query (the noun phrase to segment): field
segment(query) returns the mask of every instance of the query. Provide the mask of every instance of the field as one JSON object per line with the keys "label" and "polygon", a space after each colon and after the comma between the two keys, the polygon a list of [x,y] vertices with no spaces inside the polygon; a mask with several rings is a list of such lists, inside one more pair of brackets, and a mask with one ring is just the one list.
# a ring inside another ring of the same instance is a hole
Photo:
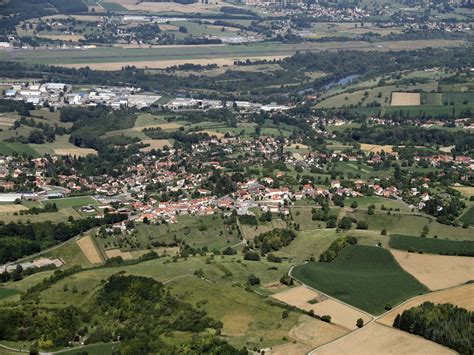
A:
{"label": "field", "polygon": [[391,106],[416,106],[421,104],[421,94],[419,93],[413,93],[397,92],[393,92],[392,95],[391,102]]}
{"label": "field", "polygon": [[456,352],[430,341],[414,335],[389,327],[379,324],[375,322],[368,325],[359,330],[348,335],[311,353],[321,355],[345,354],[349,355],[356,354],[414,354],[420,355],[431,354],[435,355],[448,354],[456,354]]}
{"label": "field", "polygon": [[133,247],[126,243],[121,242],[122,237],[108,236],[105,239],[101,238],[96,238],[98,244],[101,250],[120,249],[122,252],[142,250],[152,246],[151,243],[155,242],[166,243],[173,243],[175,239],[182,240],[190,246],[195,248],[207,246],[211,250],[215,248],[219,250],[239,243],[240,241],[237,235],[237,231],[226,227],[221,216],[214,215],[210,216],[179,216],[177,224],[163,225],[153,225],[141,224],[137,227],[137,231],[136,235],[126,237],[134,241]]}
{"label": "field", "polygon": [[428,301],[434,303],[449,303],[469,310],[474,312],[474,297],[471,296],[474,294],[474,284],[469,284],[444,290],[434,292],[417,297],[405,303],[393,310],[383,315],[378,321],[385,325],[392,326],[396,316],[406,310]]}
{"label": "field", "polygon": [[[306,311],[313,310],[316,315],[320,316],[327,315],[331,315],[331,323],[341,326],[349,330],[357,329],[356,324],[357,319],[362,318],[366,324],[368,322],[373,318],[366,314],[341,303],[318,293],[306,287],[302,286],[300,287],[296,287],[273,295],[273,297],[278,300]],[[317,299],[317,303],[311,304],[310,301],[313,301]]]}
{"label": "field", "polygon": [[84,237],[77,241],[77,244],[86,257],[90,263],[95,264],[99,264],[103,262],[103,260],[98,250],[97,249],[94,241],[90,235]]}
{"label": "field", "polygon": [[22,215],[14,215],[12,212],[0,213],[0,219],[6,223],[13,222],[26,222],[30,221],[32,223],[50,221],[54,223],[67,221],[70,216],[74,218],[78,218],[82,217],[72,208],[63,208],[56,212],[52,212],[42,213],[35,215],[28,214]]}
{"label": "field", "polygon": [[[283,270],[268,270],[268,266],[275,265],[264,261],[256,262],[244,262],[239,256],[227,257],[218,257],[210,263],[206,262],[207,257],[196,257],[185,260],[181,259],[177,262],[170,262],[170,258],[162,258],[128,266],[90,270],[83,271],[57,283],[40,295],[40,305],[47,307],[63,307],[73,304],[79,307],[94,295],[103,280],[118,272],[124,271],[128,274],[141,275],[154,278],[165,283],[178,298],[184,301],[196,304],[216,319],[220,320],[224,323],[223,334],[232,344],[240,347],[245,346],[251,348],[255,346],[264,347],[271,347],[287,342],[282,339],[290,336],[290,331],[295,325],[300,324],[301,313],[297,311],[290,311],[288,318],[282,318],[282,308],[270,305],[265,297],[244,290],[243,285],[251,272],[257,275],[264,283],[273,282],[281,277]],[[205,279],[200,279],[193,275],[194,271],[203,269]],[[279,264],[277,268],[288,268],[287,264],[283,265]],[[79,292],[75,293],[70,291],[75,286]],[[67,283],[69,291],[63,291]],[[232,272],[232,277],[225,275]]]}
{"label": "field", "polygon": [[96,155],[97,151],[93,149],[89,148],[57,148],[59,149],[54,149],[54,154],[58,155],[67,156],[83,157],[89,155]]}
{"label": "field", "polygon": [[447,256],[409,253],[397,250],[391,250],[392,254],[403,269],[415,277],[419,281],[431,290],[437,290],[455,286],[474,280],[474,257]]}
{"label": "field", "polygon": [[412,236],[398,235],[391,235],[389,245],[392,248],[401,250],[433,254],[454,255],[469,255],[474,256],[474,241],[456,241],[428,238],[424,238]]}
{"label": "field", "polygon": [[12,289],[0,287],[0,299],[6,298],[14,295],[18,293],[18,291],[14,289]]}
{"label": "field", "polygon": [[290,329],[289,336],[291,342],[276,346],[269,349],[266,349],[265,354],[281,355],[296,354],[302,354],[307,353],[313,349],[346,334],[347,330],[339,326],[321,321],[305,315],[302,315],[297,324]]}
{"label": "field", "polygon": [[131,260],[134,258],[131,252],[123,252],[119,250],[121,249],[113,249],[105,251],[107,258],[120,257],[124,260]]}
{"label": "field", "polygon": [[336,259],[330,263],[319,263],[313,262],[298,266],[293,269],[292,275],[300,281],[316,289],[372,314],[379,314],[383,312],[386,305],[393,306],[409,298],[427,291],[426,287],[421,284],[413,277],[404,271],[398,264],[389,251],[376,247],[358,245],[345,247]]}
{"label": "field", "polygon": [[261,224],[257,226],[247,225],[239,223],[240,231],[241,229],[242,234],[246,240],[253,240],[257,235],[279,228],[286,228],[286,224],[283,220],[279,219],[274,219],[269,223]]}
{"label": "field", "polygon": [[459,219],[460,222],[468,224],[472,226],[473,224],[474,226],[474,206],[473,206],[469,208]]}
{"label": "field", "polygon": [[271,43],[262,43],[243,46],[227,46],[223,45],[209,46],[160,46],[160,48],[128,49],[106,47],[84,50],[37,50],[33,52],[29,50],[23,50],[19,52],[0,52],[0,59],[41,64],[65,65],[78,67],[89,66],[93,69],[99,69],[94,64],[102,63],[101,68],[105,70],[115,63],[122,63],[114,69],[120,69],[122,66],[147,62],[149,67],[159,66],[161,61],[168,61],[167,66],[180,64],[178,62],[196,63],[197,59],[204,60],[208,63],[214,63],[221,59],[243,58],[282,57],[289,56],[298,51],[306,50],[311,51],[349,49],[386,51],[387,50],[413,49],[430,47],[450,47],[464,45],[464,41],[448,40],[419,40],[421,41],[383,42],[372,43],[364,42],[340,42],[291,44]]}
{"label": "field", "polygon": [[145,139],[140,142],[140,143],[149,145],[147,147],[139,149],[144,152],[148,152],[154,149],[162,149],[166,146],[168,147],[172,147],[172,145],[168,140],[164,139],[152,140],[154,139]]}
{"label": "field", "polygon": [[350,207],[353,201],[357,202],[358,208],[367,208],[371,205],[374,205],[376,209],[380,209],[383,205],[387,209],[400,209],[400,211],[410,212],[411,211],[406,204],[398,200],[376,196],[362,196],[364,197],[346,198],[344,201],[345,206]]}
{"label": "field", "polygon": [[[291,207],[291,213],[293,218],[295,222],[299,224],[301,230],[311,230],[323,228],[326,228],[326,222],[316,220],[312,220],[311,206],[306,207]],[[338,216],[340,209],[338,208],[334,208],[330,210],[330,215]]]}
{"label": "field", "polygon": [[422,216],[408,215],[400,214],[392,211],[390,216],[382,211],[376,210],[375,215],[369,215],[365,212],[360,211],[354,212],[346,212],[346,215],[356,218],[358,220],[364,220],[368,222],[369,228],[371,230],[376,230],[380,231],[386,229],[388,234],[412,235],[413,236],[420,235],[425,225],[428,226],[428,237],[432,237],[436,236],[441,239],[458,240],[472,240],[472,230],[459,227],[455,227],[441,224],[429,218]]}
{"label": "field", "polygon": [[458,191],[464,196],[469,197],[474,195],[474,187],[470,186],[452,186],[452,188]]}
{"label": "field", "polygon": [[0,205],[0,213],[13,213],[21,211],[26,209],[28,208],[20,204],[7,204],[5,205]]}
{"label": "field", "polygon": [[98,205],[98,203],[96,199],[91,196],[82,196],[80,197],[75,197],[61,198],[49,200],[48,202],[55,203],[56,205],[59,209],[71,207],[79,207],[93,205]]}
{"label": "field", "polygon": [[361,143],[360,145],[362,150],[365,152],[374,152],[378,153],[382,151],[383,150],[384,152],[389,153],[393,152],[393,145],[383,145],[371,144]]}
{"label": "field", "polygon": [[38,152],[32,148],[28,145],[17,142],[12,142],[0,141],[0,155],[12,155],[16,153],[20,155],[24,155],[28,156],[37,157],[39,156]]}

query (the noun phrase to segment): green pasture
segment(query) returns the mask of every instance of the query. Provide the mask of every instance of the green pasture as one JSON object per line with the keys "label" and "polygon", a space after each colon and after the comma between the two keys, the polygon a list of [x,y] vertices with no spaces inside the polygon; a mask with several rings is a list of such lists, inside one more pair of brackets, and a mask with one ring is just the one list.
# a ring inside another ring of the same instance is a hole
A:
{"label": "green pasture", "polygon": [[415,236],[397,235],[392,235],[390,238],[389,245],[391,248],[416,252],[435,254],[449,255],[474,256],[474,241],[459,241],[445,240]]}

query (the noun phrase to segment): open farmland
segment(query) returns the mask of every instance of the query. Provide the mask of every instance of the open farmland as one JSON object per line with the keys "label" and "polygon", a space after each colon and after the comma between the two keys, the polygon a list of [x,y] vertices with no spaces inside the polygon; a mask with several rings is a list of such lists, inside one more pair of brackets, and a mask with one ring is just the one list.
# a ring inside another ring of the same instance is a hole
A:
{"label": "open farmland", "polygon": [[471,225],[471,226],[474,225],[474,206],[471,206],[459,219],[459,221],[466,224]]}
{"label": "open farmland", "polygon": [[54,154],[65,156],[82,157],[89,155],[97,155],[97,151],[93,149],[89,148],[56,148],[58,149],[54,149]]}
{"label": "open farmland", "polygon": [[360,311],[350,307],[336,300],[330,299],[323,295],[304,286],[300,287],[296,287],[273,295],[273,297],[278,300],[306,311],[313,310],[316,315],[320,316],[327,315],[331,315],[331,322],[350,330],[357,329],[356,324],[357,319],[362,318],[366,324],[368,322],[373,318]]}
{"label": "open farmland", "polygon": [[269,43],[262,43],[245,46],[227,46],[223,45],[195,46],[160,46],[160,48],[127,49],[108,47],[103,47],[85,50],[37,50],[33,52],[29,50],[12,53],[1,53],[0,58],[22,62],[42,64],[50,64],[74,67],[83,67],[88,66],[94,69],[99,69],[96,65],[101,64],[101,68],[105,70],[111,67],[116,63],[120,63],[116,69],[128,65],[139,65],[147,62],[148,67],[164,67],[158,64],[163,61],[168,61],[167,66],[176,65],[180,63],[193,63],[199,59],[204,60],[208,63],[215,63],[221,58],[228,60],[235,58],[245,59],[249,58],[282,57],[290,56],[296,52],[306,50],[310,51],[350,49],[387,51],[388,50],[413,49],[429,47],[437,48],[449,46],[450,47],[463,45],[464,41],[448,40],[415,40],[396,42],[398,41],[372,43],[366,42],[339,42],[291,44]]}
{"label": "open farmland", "polygon": [[392,95],[391,102],[391,106],[416,106],[421,104],[421,94],[419,93],[394,92],[393,92]]}
{"label": "open farmland", "polygon": [[410,253],[403,251],[395,250],[391,250],[392,254],[403,269],[415,277],[419,281],[431,290],[437,290],[455,286],[474,280],[474,257],[434,255]]}
{"label": "open farmland", "polygon": [[401,268],[388,250],[376,247],[358,245],[345,247],[333,261],[329,263],[312,262],[293,268],[292,275],[298,280],[316,289],[372,314],[379,314],[383,312],[386,305],[393,306],[409,298],[427,291],[426,287],[419,283],[416,279]]}
{"label": "open farmland", "polygon": [[404,303],[398,307],[383,315],[378,321],[379,322],[388,326],[392,326],[397,315],[403,313],[403,311],[419,305],[425,302],[440,303],[450,303],[459,307],[474,311],[474,283],[464,285],[444,290],[442,290],[426,294],[415,298]]}
{"label": "open farmland", "polygon": [[441,239],[427,238],[423,238],[414,236],[396,235],[391,235],[389,244],[391,248],[408,251],[434,254],[451,255],[470,256],[474,256],[474,241],[454,241]]}
{"label": "open farmland", "polygon": [[103,260],[96,246],[94,241],[90,235],[89,235],[80,239],[76,242],[79,246],[81,250],[84,254],[90,263],[95,264],[99,264],[103,262]]}
{"label": "open farmland", "polygon": [[98,205],[97,201],[94,197],[90,196],[82,196],[78,197],[73,197],[63,198],[53,199],[48,202],[55,203],[56,205],[59,209],[71,207],[79,207],[91,205]]}
{"label": "open farmland", "polygon": [[347,330],[339,326],[315,319],[306,315],[302,315],[297,324],[290,329],[289,336],[291,342],[280,345],[265,350],[266,354],[278,355],[299,354],[306,353],[317,347],[329,342],[347,333]]}
{"label": "open farmland", "polygon": [[140,141],[140,143],[148,145],[148,146],[139,150],[143,152],[148,152],[154,149],[162,149],[167,146],[168,147],[172,147],[172,145],[169,140],[163,139],[156,139],[158,140],[150,139],[147,139]]}
{"label": "open farmland", "polygon": [[430,354],[434,355],[449,354],[456,354],[456,352],[433,342],[411,334],[373,322],[359,330],[341,338],[311,353],[314,355],[332,355],[336,354],[340,355],[345,354],[349,355],[358,354],[368,354],[372,355],[381,354],[410,354],[423,355]]}

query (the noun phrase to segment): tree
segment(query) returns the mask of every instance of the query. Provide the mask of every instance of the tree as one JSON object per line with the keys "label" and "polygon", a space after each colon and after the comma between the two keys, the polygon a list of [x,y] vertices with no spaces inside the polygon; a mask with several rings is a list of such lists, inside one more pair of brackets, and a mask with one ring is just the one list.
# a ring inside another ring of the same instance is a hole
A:
{"label": "tree", "polygon": [[355,209],[359,206],[358,205],[357,201],[353,201],[351,204],[351,208]]}
{"label": "tree", "polygon": [[260,283],[260,279],[253,274],[251,274],[250,276],[249,274],[247,281],[248,285],[252,286],[257,285],[261,284]]}
{"label": "tree", "polygon": [[351,229],[352,225],[352,219],[348,217],[343,217],[339,223],[338,226],[340,229],[347,230]]}
{"label": "tree", "polygon": [[260,256],[257,252],[249,251],[244,255],[244,260],[254,261],[258,261],[260,260]]}
{"label": "tree", "polygon": [[358,328],[362,328],[364,324],[364,320],[361,318],[359,318],[358,320],[357,318],[356,325]]}

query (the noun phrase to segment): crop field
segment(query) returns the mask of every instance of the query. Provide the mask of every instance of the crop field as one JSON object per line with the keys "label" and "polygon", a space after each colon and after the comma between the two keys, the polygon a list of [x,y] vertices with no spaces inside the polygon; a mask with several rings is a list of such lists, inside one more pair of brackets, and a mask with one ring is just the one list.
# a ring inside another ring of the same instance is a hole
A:
{"label": "crop field", "polygon": [[393,152],[393,145],[384,145],[370,144],[362,143],[360,144],[362,151],[371,153],[369,152],[379,153],[383,150],[384,152],[389,153]]}
{"label": "crop field", "polygon": [[437,304],[442,303],[449,303],[469,310],[474,312],[474,297],[471,296],[474,294],[474,283],[468,284],[448,289],[429,293],[415,298],[388,312],[381,317],[378,321],[383,324],[390,326],[392,326],[397,314],[401,314],[405,310],[415,307],[427,301]]}
{"label": "crop field", "polygon": [[91,264],[99,264],[103,262],[103,260],[96,246],[94,241],[90,235],[89,235],[82,238],[76,242],[79,247],[86,257]]}
{"label": "crop field", "polygon": [[473,196],[474,194],[474,187],[470,186],[452,186],[452,188],[460,192],[463,196],[468,197]]}
{"label": "crop field", "polygon": [[67,268],[75,265],[90,266],[90,262],[86,257],[77,243],[73,241],[66,243],[59,247],[47,252],[42,255],[45,257],[51,258],[53,259],[58,258],[62,259],[65,263],[65,267]]}
{"label": "crop field", "polygon": [[474,208],[473,206],[469,208],[459,219],[460,222],[468,224],[472,226],[473,224],[474,226]]}
{"label": "crop field", "polygon": [[5,298],[10,297],[18,293],[18,291],[14,289],[4,288],[5,287],[0,287],[0,299],[4,299]]}
{"label": "crop field", "polygon": [[421,94],[419,93],[394,92],[393,92],[392,95],[391,102],[391,106],[419,106],[421,103]]}
{"label": "crop field", "polygon": [[12,142],[0,141],[0,155],[11,155],[16,154],[37,157],[39,156],[38,152],[32,148],[27,144],[23,144],[18,142]]}
{"label": "crop field", "polygon": [[429,238],[423,238],[414,236],[398,235],[393,235],[390,237],[389,246],[392,248],[406,251],[419,252],[431,254],[456,255],[470,255],[474,256],[474,241],[456,241],[439,239]]}
{"label": "crop field", "polygon": [[433,342],[400,330],[382,325],[375,322],[363,327],[360,331],[354,332],[312,353],[319,355],[331,355],[336,354],[340,355],[365,354],[413,354],[417,355],[434,354],[432,355],[457,354],[454,351]]}
{"label": "crop field", "polygon": [[391,250],[392,254],[404,270],[408,272],[431,290],[437,290],[455,286],[465,283],[474,279],[474,257],[450,256],[422,254],[408,253],[404,251],[395,250]]}
{"label": "crop field", "polygon": [[84,157],[88,155],[97,155],[97,151],[93,149],[89,148],[69,148],[63,149],[65,148],[60,148],[58,149],[54,149],[54,154],[63,156]]}
{"label": "crop field", "polygon": [[268,223],[262,224],[256,226],[241,224],[239,226],[243,236],[248,240],[252,240],[258,235],[270,231],[274,229],[281,228],[281,229],[286,228],[286,224],[283,220],[279,219],[272,219],[272,221]]}
{"label": "crop field", "polygon": [[404,115],[414,116],[415,115],[432,115],[434,116],[439,115],[443,115],[452,116],[453,112],[453,108],[457,113],[464,112],[467,110],[471,110],[471,113],[474,108],[474,103],[470,103],[465,105],[427,105],[415,106],[393,107],[387,107],[383,108],[382,113],[385,115],[391,115],[395,113],[403,112]]}
{"label": "crop field", "polygon": [[311,262],[294,268],[292,273],[295,278],[312,287],[354,306],[373,314],[379,314],[383,312],[386,305],[393,306],[409,298],[426,292],[427,288],[406,272],[400,267],[390,252],[382,248],[358,245],[360,246],[346,246],[335,260],[330,263],[321,263]]}
{"label": "crop field", "polygon": [[273,298],[306,311],[313,310],[316,315],[320,316],[327,315],[331,315],[331,322],[350,330],[357,329],[356,324],[357,318],[363,318],[365,323],[369,322],[373,318],[366,314],[350,307],[342,303],[326,297],[304,286],[300,286],[272,295]]}
{"label": "crop field", "polygon": [[171,148],[173,146],[171,142],[169,140],[163,139],[156,139],[158,140],[150,139],[147,139],[140,141],[140,143],[148,145],[147,147],[139,149],[141,150],[139,151],[148,152],[154,149],[156,150],[158,149],[162,149],[167,146]]}

